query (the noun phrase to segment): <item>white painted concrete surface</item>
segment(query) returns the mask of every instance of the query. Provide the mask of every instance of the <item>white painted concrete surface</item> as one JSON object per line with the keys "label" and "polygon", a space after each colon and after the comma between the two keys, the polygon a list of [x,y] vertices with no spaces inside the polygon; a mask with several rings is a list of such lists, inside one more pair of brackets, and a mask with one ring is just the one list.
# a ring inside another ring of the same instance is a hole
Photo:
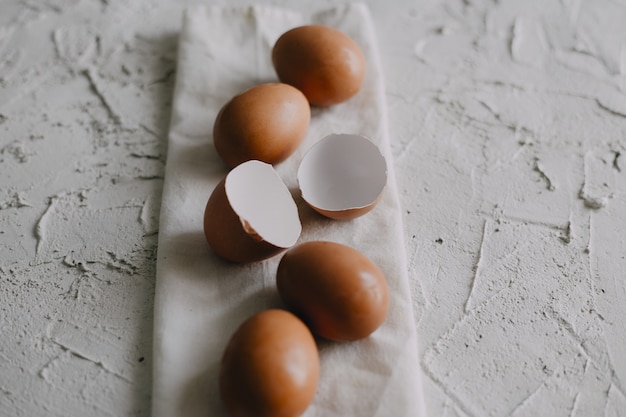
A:
{"label": "white painted concrete surface", "polygon": [[[380,2],[369,0],[384,65],[395,161],[405,214],[407,248],[428,410],[431,416],[626,416],[626,3],[622,0],[410,0]],[[182,9],[192,1],[57,0],[2,0],[0,7],[0,416],[148,416],[150,402],[152,314],[159,211],[170,105],[175,75],[176,43]],[[258,3],[309,9],[328,7],[340,1],[266,1]],[[211,3],[244,5],[251,2],[223,0]]]}

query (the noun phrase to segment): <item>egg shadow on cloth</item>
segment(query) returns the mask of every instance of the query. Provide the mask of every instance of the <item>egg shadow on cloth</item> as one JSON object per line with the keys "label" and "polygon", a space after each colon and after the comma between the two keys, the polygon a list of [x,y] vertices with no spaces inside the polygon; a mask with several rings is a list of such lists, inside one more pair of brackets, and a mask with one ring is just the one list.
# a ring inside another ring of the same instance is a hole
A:
{"label": "egg shadow on cloth", "polygon": [[[204,140],[200,140],[196,143],[182,147],[178,150],[177,159],[177,169],[174,174],[178,182],[184,184],[206,183],[212,179],[216,184],[229,172],[230,168],[219,156],[209,136]],[[211,192],[212,188],[207,190]]]}
{"label": "egg shadow on cloth", "polygon": [[206,368],[188,379],[183,389],[183,393],[178,402],[175,409],[178,415],[188,417],[227,416],[227,413],[220,399],[219,386],[219,374],[221,355],[217,361],[213,362]]}
{"label": "egg shadow on cloth", "polygon": [[247,310],[254,311],[254,307],[247,309],[245,303],[246,297],[254,295],[257,299],[256,304],[264,307],[270,304],[275,304],[276,291],[274,282],[275,268],[274,264],[278,257],[268,260],[250,263],[237,263],[226,260],[218,256],[210,249],[202,229],[200,217],[198,231],[180,233],[169,239],[168,246],[175,249],[170,249],[167,260],[162,261],[167,271],[173,271],[178,288],[189,301],[200,306],[225,305],[236,310]]}
{"label": "egg shadow on cloth", "polygon": [[[199,416],[207,416],[206,404],[212,404],[219,405],[219,393],[217,383],[217,379],[213,377],[219,370],[219,362],[202,370],[188,379],[185,383],[181,397],[178,400],[174,410],[178,415],[192,417]],[[225,414],[223,410],[217,415]],[[205,404],[204,408],[200,405]]]}
{"label": "egg shadow on cloth", "polygon": [[296,205],[302,226],[302,231],[300,239],[301,242],[315,240],[327,240],[327,229],[338,221],[326,217],[316,211],[303,199],[301,191],[298,187],[292,187],[289,190]]}
{"label": "egg shadow on cloth", "polygon": [[175,407],[176,415],[191,417],[221,416],[225,417],[229,416],[221,399],[219,380],[221,364],[221,360],[227,344],[235,331],[243,322],[251,316],[265,309],[258,307],[258,297],[254,294],[241,302],[241,309],[249,309],[244,305],[249,304],[253,305],[252,311],[244,315],[238,314],[233,317],[225,317],[224,321],[230,323],[221,330],[215,332],[215,336],[212,340],[208,340],[205,349],[206,353],[203,364],[198,364],[197,373],[189,376],[182,389],[182,394],[178,399]]}
{"label": "egg shadow on cloth", "polygon": [[236,95],[240,94],[247,90],[257,86],[261,84],[272,83],[278,83],[280,82],[276,76],[275,78],[269,77],[252,77],[248,78],[240,78],[236,80],[229,80],[231,81],[220,86],[220,94],[224,96],[222,106],[224,105]]}
{"label": "egg shadow on cloth", "polygon": [[179,414],[187,417],[213,415],[220,416],[225,414],[219,395],[219,386],[218,382],[221,357],[228,341],[238,326],[251,316],[265,309],[281,307],[274,281],[276,259],[246,264],[233,263],[222,259],[211,251],[206,241],[202,229],[194,232],[179,233],[168,240],[168,245],[176,249],[168,254],[167,267],[162,271],[171,271],[175,275],[167,278],[175,280],[169,283],[168,287],[176,287],[176,299],[169,302],[175,303],[184,302],[181,320],[194,320],[196,324],[181,332],[174,329],[177,339],[176,343],[181,343],[181,354],[185,355],[180,361],[194,361],[193,366],[186,364],[186,368],[194,369],[195,373],[189,375],[174,406]]}

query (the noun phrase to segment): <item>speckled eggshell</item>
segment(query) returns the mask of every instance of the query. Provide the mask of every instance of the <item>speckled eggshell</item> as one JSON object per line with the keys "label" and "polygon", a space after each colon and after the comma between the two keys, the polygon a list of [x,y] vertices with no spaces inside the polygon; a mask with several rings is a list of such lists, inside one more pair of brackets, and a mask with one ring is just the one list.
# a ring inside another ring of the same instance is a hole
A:
{"label": "speckled eggshell", "polygon": [[365,58],[358,44],[343,32],[327,26],[319,25],[307,25],[295,28],[286,32],[278,39],[273,48],[272,55],[273,64],[279,79],[283,82],[294,86],[303,92],[311,104],[322,106],[328,106],[343,102],[357,94],[361,87],[365,78],[366,70]]}
{"label": "speckled eggshell", "polygon": [[303,322],[293,314],[284,310],[270,309],[257,314],[245,321],[235,332],[230,339],[222,357],[219,378],[220,396],[231,417],[298,417],[305,411],[313,400],[318,385],[320,372],[319,354],[312,334]]}
{"label": "speckled eggshell", "polygon": [[378,266],[358,250],[342,244],[324,241],[312,241],[303,243],[288,250],[282,258],[277,271],[277,287],[280,297],[288,308],[304,320],[315,334],[328,339],[338,341],[353,341],[367,337],[384,322],[389,308],[389,298],[386,278]]}

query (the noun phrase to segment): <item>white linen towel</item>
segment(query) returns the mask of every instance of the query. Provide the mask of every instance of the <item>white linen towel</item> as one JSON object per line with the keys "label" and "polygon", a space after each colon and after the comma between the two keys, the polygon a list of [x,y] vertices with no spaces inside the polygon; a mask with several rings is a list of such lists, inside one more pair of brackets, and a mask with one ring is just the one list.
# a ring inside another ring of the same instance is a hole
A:
{"label": "white linen towel", "polygon": [[152,413],[154,417],[226,416],[219,398],[217,378],[223,349],[237,326],[251,315],[264,309],[281,306],[275,287],[275,273],[280,256],[256,264],[236,265],[219,260],[209,249],[203,234],[203,214],[205,205],[214,187],[227,173],[227,168],[216,155],[212,143],[212,125],[219,109],[234,95],[255,84],[277,80],[271,64],[271,48],[278,37],[290,28],[309,23],[326,24],[347,33],[361,46],[367,61],[367,76],[361,91],[349,101],[329,108],[314,108],[309,132],[297,152],[275,168],[291,190],[297,190],[296,171],[304,153],[314,143],[330,133],[355,133],[365,135],[378,145],[388,161],[389,171],[388,185],[382,200],[372,212],[352,221],[333,221],[319,216],[298,199],[303,231],[300,241],[331,240],[355,247],[373,260],[385,273],[390,287],[390,310],[387,320],[375,333],[361,341],[346,343],[319,341],[321,360],[321,379],[314,401],[303,416],[414,417],[424,416],[416,333],[409,290],[403,227],[390,150],[383,82],[375,36],[368,9],[360,4],[351,4],[312,14],[255,6],[240,8],[195,6],[185,12],[179,43],[177,77],[174,97],[160,223],[155,300]]}

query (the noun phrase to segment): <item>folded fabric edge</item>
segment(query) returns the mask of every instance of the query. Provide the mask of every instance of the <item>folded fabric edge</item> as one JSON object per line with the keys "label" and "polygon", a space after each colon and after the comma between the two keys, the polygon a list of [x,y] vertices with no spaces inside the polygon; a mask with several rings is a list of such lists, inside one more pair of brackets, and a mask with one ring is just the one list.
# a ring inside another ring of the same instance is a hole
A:
{"label": "folded fabric edge", "polygon": [[[394,165],[390,147],[388,113],[386,103],[383,72],[373,23],[367,6],[362,3],[348,3],[321,12],[328,12],[332,10],[338,10],[342,13],[349,13],[353,9],[359,14],[368,28],[365,32],[375,55],[372,60],[376,67],[375,71],[380,75],[376,81],[377,104],[381,113],[381,130],[387,136],[382,140],[383,150],[389,162],[390,193],[397,208],[399,222],[396,223],[397,233],[402,240],[402,248],[406,249],[402,219]],[[153,375],[159,375],[158,369],[162,353],[159,348],[162,343],[156,343],[165,337],[157,326],[160,321],[157,314],[164,311],[160,306],[164,301],[165,294],[160,290],[159,265],[162,260],[157,253],[156,287],[155,292],[155,317],[153,325],[154,342],[153,347]],[[195,6],[187,9],[182,17],[183,27],[178,42],[184,41],[188,35],[182,32],[188,28],[187,20],[200,8],[205,9],[209,7],[224,10],[229,10],[236,14],[252,10],[256,13],[270,11],[284,11],[279,8],[254,5],[252,6],[231,7],[211,6]],[[170,187],[175,186],[169,167],[170,152],[168,152],[165,173],[165,178],[163,192],[163,198],[170,195]],[[404,288],[409,291],[407,260],[406,251],[397,259],[402,265],[404,276],[402,280]],[[176,107],[176,100],[180,100],[180,95],[176,93],[181,87],[182,80],[177,76],[174,92],[174,103],[172,107]],[[167,395],[167,393],[159,393],[157,381],[153,377],[153,399],[161,395]],[[164,230],[163,217],[160,217],[160,230]],[[415,333],[410,340],[417,341]],[[417,358],[417,343],[415,343],[415,350]],[[181,47],[177,53],[181,54]],[[412,313],[410,319],[414,321]],[[170,131],[170,135],[176,133]],[[419,388],[421,392],[421,380]],[[168,146],[170,137],[168,135]]]}
{"label": "folded fabric edge", "polygon": [[[388,175],[392,186],[390,190],[398,212],[397,214],[398,218],[396,234],[401,242],[402,249],[404,247],[403,255],[400,260],[402,270],[404,274],[403,280],[407,293],[411,294],[411,287],[409,282],[408,267],[408,260],[406,250],[406,244],[404,223],[401,210],[402,206],[400,200],[398,189],[395,165],[391,147],[389,116],[384,83],[385,78],[381,58],[375,26],[373,22],[367,6],[362,3],[354,3],[353,5],[362,15],[366,26],[370,29],[366,31],[374,56],[373,61],[380,76],[376,79],[378,96],[377,101],[379,104],[382,117],[382,130],[387,136],[387,140],[382,141],[388,162]],[[417,393],[415,400],[416,404],[416,408],[419,412],[418,416],[426,417],[426,410],[422,379],[423,372],[421,368],[421,362],[419,358],[419,350],[417,332],[417,323],[415,322],[414,307],[411,302],[411,312],[410,319],[413,324],[412,328],[414,331],[410,338],[414,344],[413,348],[416,356],[416,364],[421,369],[415,370],[419,373],[415,378]]]}

